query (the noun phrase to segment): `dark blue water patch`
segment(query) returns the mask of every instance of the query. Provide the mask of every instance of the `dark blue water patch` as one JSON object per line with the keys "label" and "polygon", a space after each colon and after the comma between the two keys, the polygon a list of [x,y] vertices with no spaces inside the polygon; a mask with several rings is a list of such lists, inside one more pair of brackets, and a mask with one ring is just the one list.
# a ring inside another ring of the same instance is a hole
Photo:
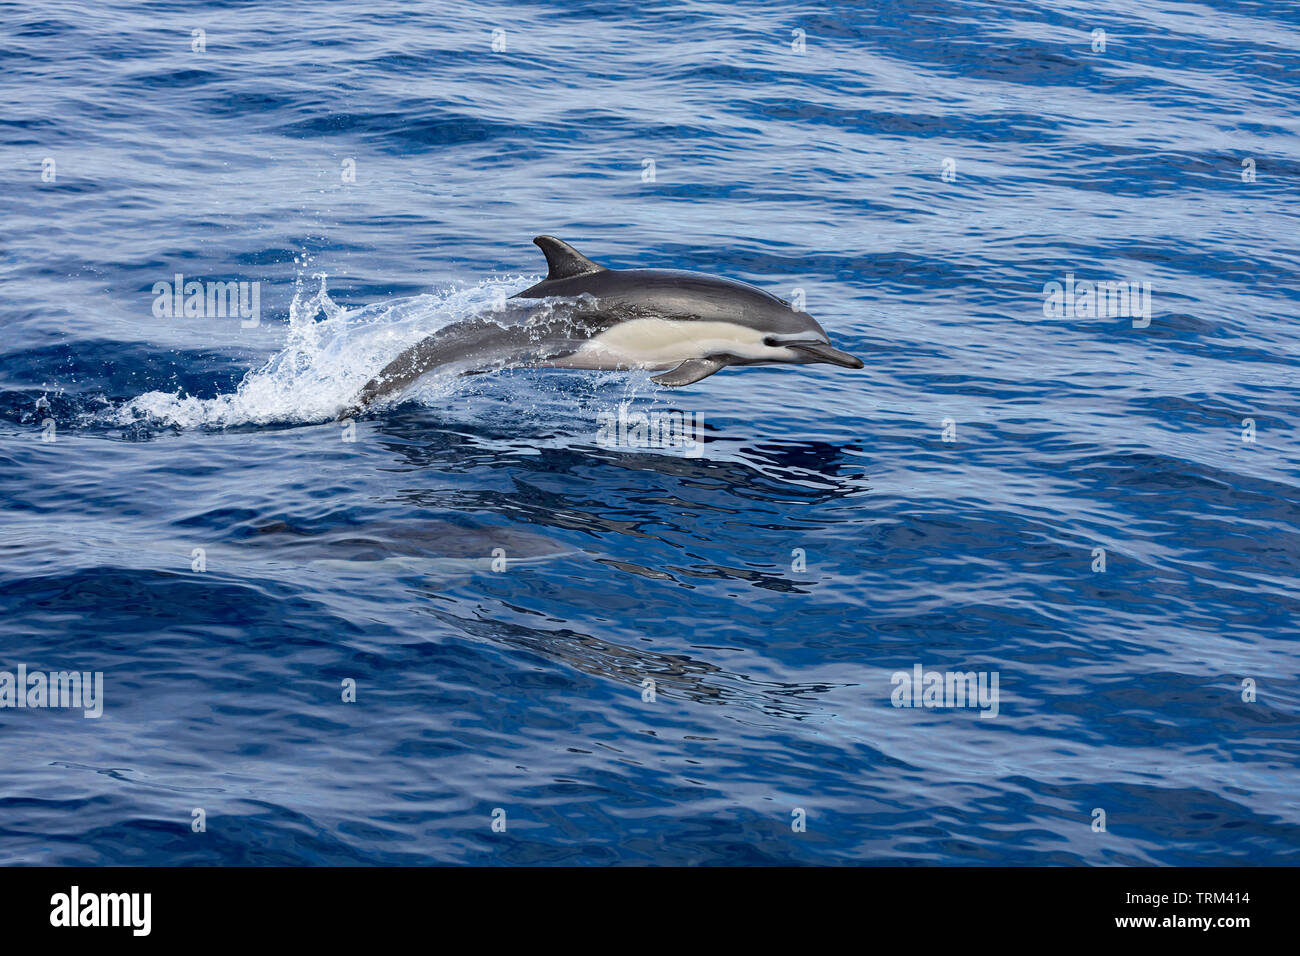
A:
{"label": "dark blue water patch", "polygon": [[131,76],[123,80],[121,84],[122,88],[129,90],[142,89],[146,90],[157,89],[168,90],[198,87],[224,79],[223,73],[214,71],[195,69],[174,69]]}
{"label": "dark blue water patch", "polygon": [[[243,375],[247,367],[231,363],[231,355],[199,350],[177,352],[160,350],[147,344],[115,341],[80,341],[54,346],[48,346],[0,355],[0,374],[10,386],[0,395],[10,408],[9,418],[17,418],[30,410],[53,389],[61,390],[69,385],[84,399],[99,392],[118,400],[147,391],[181,391],[201,397],[231,391]],[[69,400],[67,396],[55,394],[48,401]]]}
{"label": "dark blue water patch", "polygon": [[64,21],[50,19],[24,22],[13,27],[13,36],[28,39],[62,36],[67,33],[75,31],[75,25]]}
{"label": "dark blue water patch", "polygon": [[403,152],[407,150],[483,141],[496,135],[499,127],[469,116],[449,114],[418,118],[402,113],[326,113],[291,124],[282,130],[288,137],[355,136],[362,142],[377,141],[383,148]]}

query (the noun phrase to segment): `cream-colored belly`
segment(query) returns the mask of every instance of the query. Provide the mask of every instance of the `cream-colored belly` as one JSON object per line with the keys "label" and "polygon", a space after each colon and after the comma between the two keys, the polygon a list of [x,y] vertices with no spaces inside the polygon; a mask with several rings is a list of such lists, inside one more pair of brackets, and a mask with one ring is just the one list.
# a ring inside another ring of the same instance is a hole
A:
{"label": "cream-colored belly", "polygon": [[572,355],[560,360],[555,364],[578,369],[608,369],[631,368],[662,369],[672,368],[687,360],[718,354],[725,354],[757,359],[772,357],[772,353],[787,351],[764,346],[762,332],[744,326],[726,322],[680,321],[661,319],[636,319],[616,325],[594,337]]}

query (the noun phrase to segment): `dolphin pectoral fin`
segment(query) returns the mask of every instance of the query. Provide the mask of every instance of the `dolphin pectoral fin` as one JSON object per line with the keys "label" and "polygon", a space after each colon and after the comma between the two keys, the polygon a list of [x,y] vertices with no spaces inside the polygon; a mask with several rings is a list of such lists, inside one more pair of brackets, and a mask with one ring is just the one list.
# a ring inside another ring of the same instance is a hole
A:
{"label": "dolphin pectoral fin", "polygon": [[725,367],[726,363],[714,359],[707,358],[703,359],[690,359],[683,362],[672,370],[652,377],[653,382],[668,387],[678,387],[692,384],[710,376]]}

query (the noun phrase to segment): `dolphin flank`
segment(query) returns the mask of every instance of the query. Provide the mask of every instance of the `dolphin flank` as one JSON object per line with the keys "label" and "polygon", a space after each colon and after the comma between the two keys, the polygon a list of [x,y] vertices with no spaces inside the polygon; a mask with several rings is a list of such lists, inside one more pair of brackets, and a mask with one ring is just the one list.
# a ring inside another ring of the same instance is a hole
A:
{"label": "dolphin flank", "polygon": [[[825,331],[811,316],[763,290],[735,280],[687,271],[648,269],[608,269],[593,262],[560,239],[540,235],[533,240],[546,256],[549,269],[546,279],[510,298],[529,310],[523,320],[504,326],[488,314],[449,325],[400,354],[363,387],[355,401],[339,417],[354,415],[374,399],[397,393],[434,368],[467,375],[508,367],[528,367],[603,370],[647,369],[663,372],[652,377],[657,384],[674,387],[695,383],[728,366],[823,363],[862,369],[863,361],[832,346]],[[528,300],[564,300],[560,306],[548,301],[531,307]]]}

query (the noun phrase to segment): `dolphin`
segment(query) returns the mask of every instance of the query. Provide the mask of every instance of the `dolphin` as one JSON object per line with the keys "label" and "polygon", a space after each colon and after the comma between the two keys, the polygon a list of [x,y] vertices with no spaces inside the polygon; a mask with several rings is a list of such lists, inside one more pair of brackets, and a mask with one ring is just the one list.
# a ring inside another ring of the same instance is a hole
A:
{"label": "dolphin", "polygon": [[814,318],[775,296],[743,282],[695,272],[653,269],[610,269],[596,264],[563,240],[541,235],[533,240],[546,257],[549,272],[544,280],[511,297],[514,306],[504,323],[491,313],[450,324],[400,354],[364,386],[356,399],[339,417],[350,417],[372,401],[404,389],[430,370],[443,368],[465,375],[509,367],[533,367],[602,370],[646,369],[662,372],[651,379],[662,386],[677,387],[695,383],[728,366],[825,363],[862,369],[861,359],[833,347],[826,332]]}

